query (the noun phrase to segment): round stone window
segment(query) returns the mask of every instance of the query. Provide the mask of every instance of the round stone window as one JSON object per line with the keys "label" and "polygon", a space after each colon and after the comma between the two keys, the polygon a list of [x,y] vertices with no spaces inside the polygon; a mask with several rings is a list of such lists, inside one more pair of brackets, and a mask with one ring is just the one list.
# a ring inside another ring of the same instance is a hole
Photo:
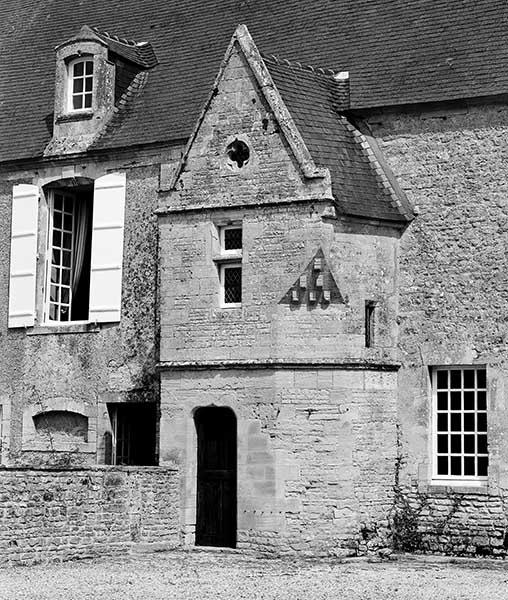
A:
{"label": "round stone window", "polygon": [[241,169],[247,165],[250,157],[250,150],[247,144],[240,140],[236,139],[228,145],[226,149],[227,161],[228,166],[233,170],[237,170]]}

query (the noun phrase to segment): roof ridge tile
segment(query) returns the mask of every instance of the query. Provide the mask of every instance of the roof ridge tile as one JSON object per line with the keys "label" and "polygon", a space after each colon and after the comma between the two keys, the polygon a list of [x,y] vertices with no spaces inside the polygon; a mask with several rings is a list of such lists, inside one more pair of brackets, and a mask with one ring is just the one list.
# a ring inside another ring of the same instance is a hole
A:
{"label": "roof ridge tile", "polygon": [[340,71],[336,71],[330,68],[316,67],[312,65],[305,65],[298,61],[293,60],[291,61],[285,58],[281,58],[275,55],[271,54],[270,55],[259,52],[264,60],[280,65],[287,66],[288,68],[297,69],[305,71],[309,71],[316,74],[324,76],[335,81],[336,76],[342,72]]}
{"label": "roof ridge tile", "polygon": [[146,42],[137,42],[133,40],[128,40],[125,38],[121,38],[118,36],[110,33],[106,31],[101,31],[98,27],[93,27],[91,28],[95,33],[99,35],[120,43],[130,46],[137,46],[146,44]]}

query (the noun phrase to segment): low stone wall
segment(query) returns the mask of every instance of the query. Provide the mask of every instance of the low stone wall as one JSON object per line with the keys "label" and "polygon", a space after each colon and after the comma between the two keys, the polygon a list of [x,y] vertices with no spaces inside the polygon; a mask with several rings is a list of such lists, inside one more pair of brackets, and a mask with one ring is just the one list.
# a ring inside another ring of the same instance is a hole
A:
{"label": "low stone wall", "polygon": [[15,563],[28,564],[45,560],[64,560],[127,552],[137,546],[149,545],[171,547],[179,545],[178,504],[178,470],[170,467],[92,467],[75,469],[0,469],[0,564]]}
{"label": "low stone wall", "polygon": [[468,556],[494,556],[503,557],[508,554],[508,523],[507,510],[500,495],[491,493],[487,490],[443,488],[439,490],[429,485],[429,489],[419,490],[415,487],[410,490],[403,490],[397,495],[391,518],[393,536],[393,544],[396,550],[437,553]]}

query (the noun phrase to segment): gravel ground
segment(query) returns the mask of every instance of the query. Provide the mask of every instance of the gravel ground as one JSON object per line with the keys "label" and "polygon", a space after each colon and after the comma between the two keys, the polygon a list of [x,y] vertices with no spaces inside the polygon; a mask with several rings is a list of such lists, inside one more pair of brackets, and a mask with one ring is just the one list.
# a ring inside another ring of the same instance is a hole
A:
{"label": "gravel ground", "polygon": [[103,600],[234,599],[320,600],[326,599],[366,600],[403,599],[420,600],[471,599],[506,600],[508,596],[508,566],[504,562],[467,560],[453,563],[440,560],[404,558],[386,562],[370,562],[360,559],[347,562],[288,559],[272,559],[211,551],[197,552],[165,553],[81,561],[66,563],[0,569],[0,599],[19,600],[78,600]]}

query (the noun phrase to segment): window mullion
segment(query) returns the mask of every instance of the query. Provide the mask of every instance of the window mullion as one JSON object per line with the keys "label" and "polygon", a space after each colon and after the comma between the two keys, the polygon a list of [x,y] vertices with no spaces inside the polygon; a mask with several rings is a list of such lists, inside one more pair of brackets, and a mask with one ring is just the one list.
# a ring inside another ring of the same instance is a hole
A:
{"label": "window mullion", "polygon": [[[432,461],[434,477],[438,480],[464,481],[477,479],[482,481],[486,479],[488,470],[487,426],[487,411],[485,379],[487,371],[482,367],[451,367],[432,369],[432,442],[433,454]],[[484,451],[480,454],[480,440]]]}

